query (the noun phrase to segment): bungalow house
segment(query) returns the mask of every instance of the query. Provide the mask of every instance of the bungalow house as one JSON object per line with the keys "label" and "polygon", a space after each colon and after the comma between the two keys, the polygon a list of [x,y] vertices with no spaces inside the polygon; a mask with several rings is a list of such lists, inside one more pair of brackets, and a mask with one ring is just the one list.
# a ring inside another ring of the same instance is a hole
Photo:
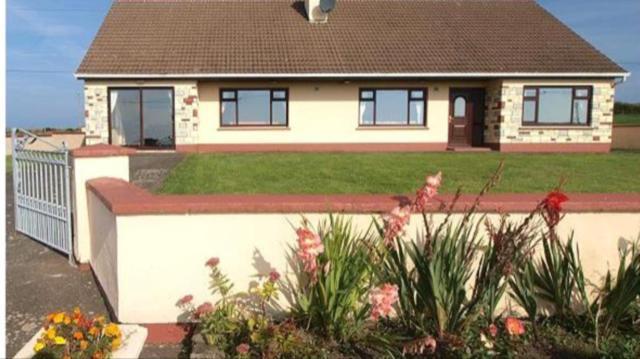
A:
{"label": "bungalow house", "polygon": [[102,143],[143,148],[163,148],[181,151],[431,151],[483,148],[504,151],[610,151],[615,87],[629,74],[532,0],[337,0],[123,0],[115,1],[75,75],[84,81],[85,105],[85,128],[88,144]]}

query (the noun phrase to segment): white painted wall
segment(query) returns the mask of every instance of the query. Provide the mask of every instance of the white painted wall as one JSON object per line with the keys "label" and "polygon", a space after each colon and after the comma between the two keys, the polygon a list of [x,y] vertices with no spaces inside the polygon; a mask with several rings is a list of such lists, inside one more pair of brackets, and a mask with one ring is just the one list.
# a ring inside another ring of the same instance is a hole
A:
{"label": "white painted wall", "polygon": [[87,204],[88,214],[91,219],[89,226],[91,241],[91,253],[90,260],[92,269],[100,284],[110,304],[116,315],[119,315],[118,306],[118,265],[119,263],[117,255],[118,239],[117,235],[116,218],[114,214],[109,211],[100,199],[90,192],[87,199]]}
{"label": "white painted wall", "polygon": [[82,157],[73,159],[72,188],[72,197],[74,217],[74,253],[76,260],[82,263],[86,263],[90,261],[91,255],[91,240],[87,202],[86,181],[96,178],[103,177],[110,177],[123,179],[129,181],[129,160],[128,156],[113,156],[111,157]]}
{"label": "white painted wall", "polygon": [[[180,311],[174,304],[185,294],[193,294],[196,302],[213,301],[208,292],[208,271],[204,264],[209,257],[216,256],[221,259],[220,267],[235,284],[237,290],[247,290],[258,274],[267,274],[272,267],[284,274],[289,273],[285,256],[289,246],[294,245],[296,237],[292,225],[297,226],[301,216],[297,214],[212,214],[186,215],[161,215],[117,216],[116,222],[117,226],[118,296],[117,302],[119,320],[128,323],[176,322]],[[617,266],[617,250],[620,238],[635,239],[640,231],[640,213],[568,213],[558,229],[564,238],[573,230],[578,241],[584,267],[589,279],[598,282],[608,269]],[[351,215],[358,228],[365,229],[370,223],[371,215]],[[314,224],[328,217],[324,214],[306,214],[307,218]],[[421,220],[415,215],[406,233],[414,233]],[[511,217],[516,219],[524,216],[516,214]],[[491,220],[497,220],[497,215],[490,215]],[[281,304],[286,305],[286,299],[281,297]],[[441,220],[443,216],[438,214],[436,221]]]}

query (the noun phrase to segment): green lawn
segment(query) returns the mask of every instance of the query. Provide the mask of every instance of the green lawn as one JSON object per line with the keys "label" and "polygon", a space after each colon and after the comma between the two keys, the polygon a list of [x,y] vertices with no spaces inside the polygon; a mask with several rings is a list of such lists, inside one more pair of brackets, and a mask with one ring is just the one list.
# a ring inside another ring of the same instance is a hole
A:
{"label": "green lawn", "polygon": [[617,114],[615,115],[614,116],[614,123],[617,124],[633,124],[640,125],[640,114]]}
{"label": "green lawn", "polygon": [[235,193],[313,193],[326,194],[349,193],[413,193],[424,179],[425,175],[441,170],[444,176],[443,192],[454,192],[460,185],[465,192],[477,192],[501,161],[505,159],[505,170],[503,179],[496,192],[545,192],[555,187],[563,176],[568,180],[564,190],[571,192],[640,192],[640,152],[615,152],[610,154],[518,154],[484,153],[386,153],[380,154],[330,153],[296,154],[291,153],[251,154],[200,154],[188,155],[169,175],[159,192],[176,194]]}

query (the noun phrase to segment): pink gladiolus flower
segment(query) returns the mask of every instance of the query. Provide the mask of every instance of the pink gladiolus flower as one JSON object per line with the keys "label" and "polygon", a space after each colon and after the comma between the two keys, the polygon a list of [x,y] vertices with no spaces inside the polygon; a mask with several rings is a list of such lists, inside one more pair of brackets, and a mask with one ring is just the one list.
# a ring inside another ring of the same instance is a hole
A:
{"label": "pink gladiolus flower", "polygon": [[279,280],[280,279],[280,275],[276,270],[272,270],[269,274],[269,279],[271,282],[275,282]]}
{"label": "pink gladiolus flower", "polygon": [[185,295],[185,296],[178,300],[179,301],[175,304],[178,306],[183,306],[189,304],[193,300],[193,296],[191,295]]}
{"label": "pink gladiolus flower", "polygon": [[418,212],[423,212],[425,209],[429,201],[434,198],[437,194],[442,181],[442,176],[441,172],[436,173],[438,174],[432,176],[428,176],[425,181],[425,184],[417,191],[413,209]]}
{"label": "pink gladiolus flower", "polygon": [[409,223],[411,214],[411,208],[408,206],[394,208],[391,212],[383,217],[384,225],[385,223],[384,238],[384,243],[387,247],[391,246],[396,238],[404,232],[404,227]]}
{"label": "pink gladiolus flower", "polygon": [[382,317],[388,317],[394,313],[393,305],[398,301],[398,286],[386,283],[381,286],[373,289],[370,294],[369,300],[372,307],[371,314],[371,319],[376,320]]}
{"label": "pink gladiolus flower", "polygon": [[317,274],[317,256],[324,252],[324,246],[319,235],[305,227],[301,227],[296,231],[298,238],[298,249],[297,254],[304,267],[304,271],[310,274],[313,280],[315,279]]}
{"label": "pink gladiolus flower", "polygon": [[236,347],[236,352],[239,354],[248,354],[250,350],[250,346],[246,343],[242,343]]}
{"label": "pink gladiolus flower", "polygon": [[216,267],[218,265],[220,261],[218,257],[213,257],[206,261],[206,266],[211,267]]}
{"label": "pink gladiolus flower", "polygon": [[487,330],[490,335],[495,338],[496,337],[498,333],[498,329],[496,325],[491,323],[487,329]]}
{"label": "pink gladiolus flower", "polygon": [[197,307],[194,313],[194,317],[197,318],[201,318],[201,317],[211,313],[214,311],[214,306],[209,302],[205,302]]}

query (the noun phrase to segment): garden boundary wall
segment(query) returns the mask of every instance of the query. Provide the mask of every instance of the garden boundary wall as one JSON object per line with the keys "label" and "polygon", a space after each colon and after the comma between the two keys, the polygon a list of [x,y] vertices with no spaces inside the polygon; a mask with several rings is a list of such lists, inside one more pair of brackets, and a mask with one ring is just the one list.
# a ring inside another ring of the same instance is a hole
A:
{"label": "garden boundary wall", "polygon": [[[99,178],[87,183],[92,250],[91,265],[120,321],[130,323],[162,323],[179,321],[181,312],[175,305],[177,300],[187,294],[193,294],[196,303],[213,300],[208,293],[208,270],[204,263],[211,257],[220,257],[220,269],[234,282],[237,290],[246,291],[274,268],[288,281],[294,278],[286,257],[296,240],[294,229],[300,223],[302,214],[314,225],[328,218],[328,213],[342,213],[351,219],[356,228],[365,230],[373,217],[406,200],[404,196],[328,196],[214,195],[196,196],[154,195],[121,179]],[[564,239],[574,230],[588,279],[598,283],[608,268],[616,268],[618,261],[618,248],[625,243],[621,238],[636,239],[640,229],[640,195],[572,195],[566,206],[566,215],[558,230]],[[498,220],[499,212],[508,212],[515,220],[523,217],[544,195],[527,194],[523,195],[488,195],[480,209],[492,220]],[[463,196],[455,210],[454,220],[459,220],[465,208],[473,204],[473,196]],[[412,237],[420,227],[421,217],[414,214],[406,231]],[[291,299],[291,291],[285,288],[279,302],[286,309]],[[435,213],[436,223],[444,218],[444,214]]]}

